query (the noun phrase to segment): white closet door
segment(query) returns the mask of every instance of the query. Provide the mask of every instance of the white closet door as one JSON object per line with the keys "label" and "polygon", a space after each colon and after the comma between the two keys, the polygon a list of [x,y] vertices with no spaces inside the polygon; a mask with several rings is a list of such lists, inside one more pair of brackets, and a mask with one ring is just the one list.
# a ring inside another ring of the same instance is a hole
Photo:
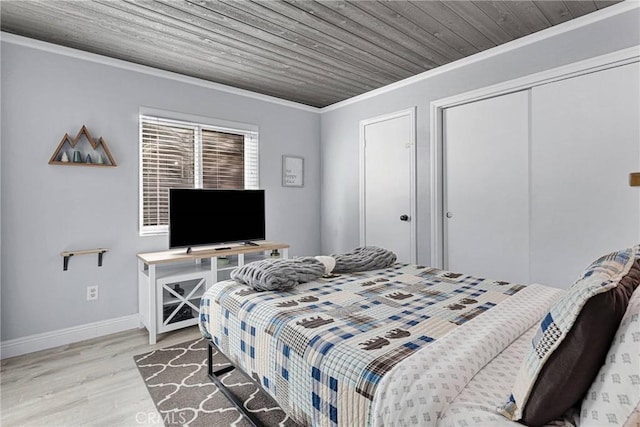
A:
{"label": "white closet door", "polygon": [[532,209],[531,232],[531,281],[567,288],[591,261],[607,252],[637,244],[640,240],[640,191],[628,184],[629,172],[640,170],[640,86],[640,67],[635,63],[537,87],[532,90]]}
{"label": "white closet door", "polygon": [[445,208],[444,247],[444,260],[446,269],[487,278],[525,283],[529,282],[529,138],[528,91],[523,91],[450,108],[444,111],[444,204]]}

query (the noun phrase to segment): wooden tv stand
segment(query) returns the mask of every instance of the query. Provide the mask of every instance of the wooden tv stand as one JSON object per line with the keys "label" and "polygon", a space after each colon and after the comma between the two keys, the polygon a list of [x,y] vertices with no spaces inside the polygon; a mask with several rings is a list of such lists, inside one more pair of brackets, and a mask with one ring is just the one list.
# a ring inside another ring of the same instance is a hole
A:
{"label": "wooden tv stand", "polygon": [[227,272],[247,263],[271,257],[288,258],[289,245],[280,243],[257,241],[257,246],[250,246],[242,244],[231,244],[216,246],[195,248],[189,254],[183,249],[137,254],[138,262],[138,300],[140,319],[140,327],[146,327],[149,332],[149,344],[154,345],[158,334],[197,324],[199,317],[200,298],[209,287],[221,280],[221,273]]}

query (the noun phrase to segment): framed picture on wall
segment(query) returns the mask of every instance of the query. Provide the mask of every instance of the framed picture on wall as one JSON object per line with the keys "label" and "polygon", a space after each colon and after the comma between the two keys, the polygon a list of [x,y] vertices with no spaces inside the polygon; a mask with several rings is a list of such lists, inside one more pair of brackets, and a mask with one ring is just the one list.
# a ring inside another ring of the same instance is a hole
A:
{"label": "framed picture on wall", "polygon": [[304,160],[302,157],[283,155],[282,158],[282,185],[286,187],[303,187],[304,183]]}

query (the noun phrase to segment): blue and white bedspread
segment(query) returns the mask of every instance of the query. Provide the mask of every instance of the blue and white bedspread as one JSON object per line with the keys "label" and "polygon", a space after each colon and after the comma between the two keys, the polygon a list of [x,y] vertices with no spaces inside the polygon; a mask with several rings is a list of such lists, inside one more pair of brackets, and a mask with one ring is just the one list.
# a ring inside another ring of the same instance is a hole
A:
{"label": "blue and white bedspread", "polygon": [[204,336],[213,341],[234,364],[259,381],[293,419],[303,425],[327,426],[406,425],[435,425],[441,414],[480,369],[541,317],[557,294],[558,290],[538,285],[524,286],[414,265],[397,264],[388,269],[337,276],[303,284],[289,291],[256,292],[251,288],[229,280],[214,284],[201,299],[200,327]]}

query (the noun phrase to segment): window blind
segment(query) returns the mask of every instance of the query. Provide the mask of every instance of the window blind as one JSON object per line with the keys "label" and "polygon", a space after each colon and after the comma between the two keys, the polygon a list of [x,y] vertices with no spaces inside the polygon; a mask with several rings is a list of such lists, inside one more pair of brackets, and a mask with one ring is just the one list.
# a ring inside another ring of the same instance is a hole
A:
{"label": "window blind", "polygon": [[141,115],[140,120],[140,143],[141,163],[140,230],[141,234],[152,234],[168,232],[169,188],[242,189],[258,189],[258,132],[217,127],[195,123]]}

